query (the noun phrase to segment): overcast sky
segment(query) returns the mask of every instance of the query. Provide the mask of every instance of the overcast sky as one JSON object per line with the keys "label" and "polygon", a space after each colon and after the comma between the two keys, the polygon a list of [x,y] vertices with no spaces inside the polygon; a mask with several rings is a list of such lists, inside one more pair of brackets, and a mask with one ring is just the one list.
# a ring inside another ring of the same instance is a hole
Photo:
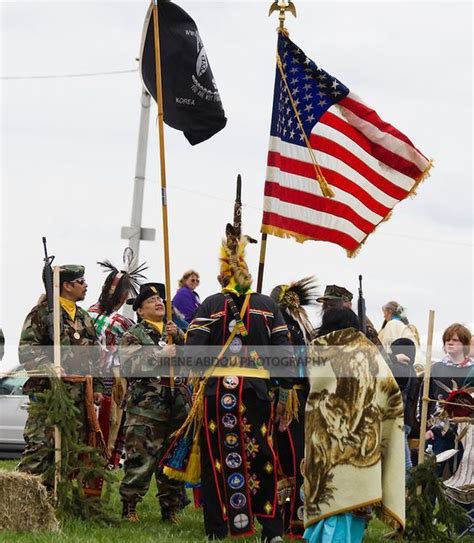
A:
{"label": "overcast sky", "polygon": [[[2,68],[1,151],[1,295],[0,318],[9,346],[3,366],[15,363],[15,349],[24,318],[41,293],[42,235],[46,235],[57,263],[84,263],[89,287],[85,308],[96,300],[104,277],[95,262],[106,257],[119,264],[126,242],[120,239],[120,227],[129,224],[138,131],[141,84],[138,73],[80,78],[4,79],[9,77],[91,73],[135,68],[147,2],[42,2],[1,2]],[[378,327],[382,321],[381,305],[392,298],[406,306],[409,319],[425,334],[429,308],[436,310],[436,330],[441,330],[454,321],[473,323],[472,248],[472,8],[470,2],[319,2],[297,1],[298,19],[289,16],[287,24],[291,37],[314,61],[343,82],[388,121],[410,137],[417,147],[436,162],[430,178],[419,189],[417,196],[396,206],[392,219],[372,234],[356,259],[348,259],[341,247],[321,242],[298,243],[269,236],[264,290],[267,294],[273,286],[314,274],[321,285],[337,283],[357,293],[357,274],[363,273],[368,314]],[[178,2],[197,22],[228,118],[228,127],[207,142],[192,148],[180,133],[166,127],[172,291],[183,271],[191,267],[201,273],[200,296],[205,297],[217,290],[218,252],[226,221],[231,221],[236,174],[243,174],[244,232],[259,238],[274,77],[277,16],[267,17],[269,2]],[[155,108],[151,119],[143,227],[157,228],[157,241],[142,243],[140,259],[149,262],[148,279],[164,280]],[[259,247],[248,249],[248,260],[256,281]]]}

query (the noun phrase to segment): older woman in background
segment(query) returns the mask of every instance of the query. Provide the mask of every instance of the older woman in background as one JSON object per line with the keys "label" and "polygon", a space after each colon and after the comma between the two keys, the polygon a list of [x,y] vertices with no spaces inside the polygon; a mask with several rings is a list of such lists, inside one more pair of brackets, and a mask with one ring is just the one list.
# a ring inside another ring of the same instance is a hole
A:
{"label": "older woman in background", "polygon": [[383,346],[387,352],[391,352],[391,344],[397,339],[402,338],[411,339],[419,349],[420,343],[419,334],[417,329],[414,325],[409,323],[408,319],[405,312],[405,308],[395,301],[390,301],[382,306],[384,321],[381,329],[378,335]]}
{"label": "older woman in background", "polygon": [[193,270],[189,270],[184,273],[178,283],[179,288],[172,301],[172,305],[180,312],[188,323],[191,322],[201,302],[199,296],[195,291],[195,290],[199,284],[200,280],[199,274]]}

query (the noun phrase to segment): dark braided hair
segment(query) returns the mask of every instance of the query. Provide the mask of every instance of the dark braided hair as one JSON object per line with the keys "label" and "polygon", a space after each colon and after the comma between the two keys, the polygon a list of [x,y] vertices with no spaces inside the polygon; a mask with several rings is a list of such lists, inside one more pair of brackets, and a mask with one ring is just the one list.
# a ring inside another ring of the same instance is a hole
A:
{"label": "dark braided hair", "polygon": [[[104,270],[110,272],[107,277],[102,288],[102,291],[98,301],[99,309],[101,314],[109,315],[123,304],[125,298],[129,296],[136,296],[138,292],[140,280],[145,279],[143,273],[147,268],[145,264],[137,265],[131,250],[127,248],[124,252],[124,259],[125,270],[119,271],[110,261],[106,260],[98,263]],[[116,277],[121,274],[120,278]]]}
{"label": "dark braided hair", "polygon": [[129,276],[125,274],[121,277],[112,294],[110,294],[113,282],[118,272],[109,274],[104,283],[101,294],[98,301],[99,309],[101,314],[110,315],[115,310],[122,305],[125,294],[128,296],[131,290],[131,281]]}

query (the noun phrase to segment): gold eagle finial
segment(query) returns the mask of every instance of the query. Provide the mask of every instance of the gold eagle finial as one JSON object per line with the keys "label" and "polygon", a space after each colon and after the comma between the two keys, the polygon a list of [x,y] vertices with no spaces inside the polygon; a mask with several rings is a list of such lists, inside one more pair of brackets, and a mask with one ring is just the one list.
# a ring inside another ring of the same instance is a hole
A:
{"label": "gold eagle finial", "polygon": [[283,30],[285,29],[284,25],[286,16],[286,11],[288,11],[295,17],[297,16],[295,7],[294,3],[290,0],[275,0],[271,5],[269,11],[269,17],[275,11],[279,11],[279,19],[280,23],[279,30]]}

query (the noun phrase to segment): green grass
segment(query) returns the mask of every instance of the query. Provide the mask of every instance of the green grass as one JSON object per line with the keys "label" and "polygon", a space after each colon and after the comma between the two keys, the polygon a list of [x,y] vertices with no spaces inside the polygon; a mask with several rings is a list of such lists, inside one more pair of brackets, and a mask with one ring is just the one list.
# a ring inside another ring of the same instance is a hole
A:
{"label": "green grass", "polygon": [[[0,542],[5,543],[57,543],[62,542],[80,543],[84,542],[111,543],[119,542],[128,543],[153,543],[167,541],[175,543],[205,542],[202,515],[202,511],[194,509],[192,505],[188,506],[183,513],[180,528],[170,526],[162,522],[158,503],[155,497],[156,489],[154,482],[145,499],[140,505],[138,511],[141,522],[133,524],[125,522],[120,522],[115,526],[103,527],[76,519],[68,519],[61,524],[61,532],[57,534],[40,533],[0,532]],[[372,521],[363,543],[372,543],[383,541],[383,535],[388,529],[378,521]],[[121,507],[118,493],[116,488],[113,495],[113,502],[118,518]],[[0,469],[14,469],[17,461],[0,461]],[[259,537],[236,539],[240,543],[259,542]],[[232,541],[226,538],[226,542]]]}

